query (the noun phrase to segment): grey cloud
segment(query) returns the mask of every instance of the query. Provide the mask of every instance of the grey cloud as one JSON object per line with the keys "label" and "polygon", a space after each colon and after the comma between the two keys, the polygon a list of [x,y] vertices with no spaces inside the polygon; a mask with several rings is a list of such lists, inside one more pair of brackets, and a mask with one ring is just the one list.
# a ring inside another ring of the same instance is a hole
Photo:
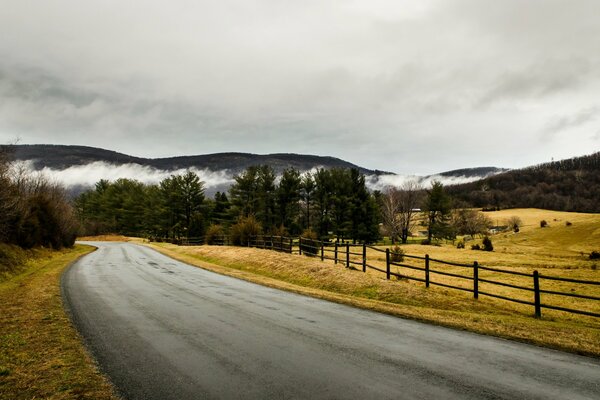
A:
{"label": "grey cloud", "polygon": [[597,120],[600,115],[600,107],[592,107],[584,109],[573,115],[570,115],[554,118],[550,121],[548,123],[544,130],[545,137],[552,137],[555,133],[582,126],[594,121]]}
{"label": "grey cloud", "polygon": [[588,137],[566,145],[556,140],[525,151],[522,145],[536,142],[541,121],[547,121],[560,112],[567,116],[591,107],[600,87],[600,19],[596,1],[533,1],[425,0],[413,3],[390,0],[341,2],[221,1],[146,1],[142,11],[137,3],[61,0],[46,2],[8,0],[0,14],[0,141],[7,142],[20,135],[24,143],[41,142],[94,145],[142,156],[159,156],[227,151],[312,153],[337,156],[372,169],[428,173],[486,163],[509,168],[582,153],[597,143]]}

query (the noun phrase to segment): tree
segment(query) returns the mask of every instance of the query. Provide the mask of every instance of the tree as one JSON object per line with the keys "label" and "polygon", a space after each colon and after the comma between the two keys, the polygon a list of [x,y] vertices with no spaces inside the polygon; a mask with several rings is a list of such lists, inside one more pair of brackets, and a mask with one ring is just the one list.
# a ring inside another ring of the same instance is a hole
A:
{"label": "tree", "polygon": [[399,217],[400,211],[400,193],[398,189],[392,186],[385,187],[385,189],[380,199],[380,207],[383,226],[387,231],[392,243],[395,244],[401,233],[401,222]]}
{"label": "tree", "polygon": [[418,212],[418,208],[422,197],[422,187],[415,181],[407,181],[398,189],[389,185],[382,196],[380,204],[383,223],[389,234],[393,245],[399,236],[403,243],[407,243],[409,233],[412,231],[416,222],[415,216]]}
{"label": "tree", "polygon": [[171,233],[175,236],[185,235],[186,237],[203,235],[204,229],[204,221],[201,213],[202,205],[204,198],[204,184],[196,174],[192,171],[188,171],[183,175],[173,175],[167,178],[160,183],[165,209],[167,212]]}
{"label": "tree", "polygon": [[301,195],[300,190],[302,182],[299,171],[293,168],[284,170],[279,185],[276,190],[276,194],[278,215],[278,224],[287,228],[291,234],[296,234],[300,233],[300,227],[297,222],[300,212],[300,203]]}
{"label": "tree", "polygon": [[493,225],[493,221],[481,212],[477,210],[465,208],[455,210],[452,223],[457,234],[473,236],[479,234],[486,235],[488,231]]}
{"label": "tree", "polygon": [[232,211],[235,216],[242,216],[247,217],[251,215],[255,215],[258,209],[258,166],[250,166],[241,174],[234,176],[234,182],[230,188],[230,199],[232,206]]}
{"label": "tree", "polygon": [[418,213],[418,207],[422,200],[423,187],[418,182],[410,180],[403,183],[400,188],[399,203],[400,226],[402,243],[407,243],[409,233],[412,231],[416,223],[415,215]]}
{"label": "tree", "polygon": [[512,229],[515,233],[519,232],[520,228],[523,224],[521,218],[517,216],[512,216],[508,218],[506,222],[510,229]]}
{"label": "tree", "polygon": [[331,175],[329,171],[321,168],[314,175],[315,189],[313,199],[315,205],[316,217],[316,231],[320,239],[328,236],[331,223],[332,194],[334,193],[333,182]]}
{"label": "tree", "polygon": [[300,194],[303,204],[302,208],[305,216],[304,229],[311,229],[311,223],[310,212],[312,204],[311,200],[316,187],[315,181],[311,172],[307,172],[301,179]]}
{"label": "tree", "polygon": [[428,230],[428,241],[430,244],[433,238],[453,238],[454,234],[449,223],[452,206],[452,202],[450,197],[445,191],[441,182],[433,180],[431,189],[427,191],[427,197],[424,204],[423,209],[427,222]]}

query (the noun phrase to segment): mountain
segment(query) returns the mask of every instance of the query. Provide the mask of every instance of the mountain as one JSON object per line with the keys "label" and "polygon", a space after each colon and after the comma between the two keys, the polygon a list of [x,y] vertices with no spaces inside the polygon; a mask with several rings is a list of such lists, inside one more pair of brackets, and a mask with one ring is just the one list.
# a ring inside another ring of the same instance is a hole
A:
{"label": "mountain", "polygon": [[48,145],[13,145],[8,147],[14,151],[14,156],[16,160],[24,161],[31,160],[36,170],[47,168],[58,170],[64,170],[71,167],[85,165],[95,162],[103,162],[111,164],[136,164],[169,171],[191,168],[202,170],[218,171],[227,170],[234,174],[242,172],[249,166],[263,164],[270,165],[277,173],[281,173],[285,168],[292,167],[304,171],[317,167],[330,168],[356,168],[365,175],[371,175],[392,174],[389,172],[367,169],[337,158],[311,155],[304,155],[288,153],[261,155],[245,153],[220,153],[201,155],[160,158],[144,158],[131,156],[113,151],[98,148],[82,146]]}
{"label": "mountain", "polygon": [[449,193],[455,197],[475,207],[496,208],[534,207],[562,211],[593,212],[600,212],[600,151],[590,155],[557,161],[505,172],[474,182],[451,186],[447,188]]}
{"label": "mountain", "polygon": [[260,155],[244,153],[224,153],[151,159],[132,156],[104,149],[84,146],[40,145],[13,145],[7,147],[12,150],[15,160],[24,162],[27,168],[37,171],[41,170],[52,179],[67,186],[72,193],[76,194],[92,186],[101,179],[131,178],[147,183],[155,183],[173,174],[188,169],[194,169],[205,183],[206,194],[211,196],[218,191],[227,191],[232,183],[234,175],[241,173],[249,166],[263,164],[269,165],[280,175],[285,168],[293,167],[301,171],[307,171],[317,168],[356,168],[367,177],[367,184],[371,190],[384,190],[387,185],[398,186],[407,179],[416,180],[426,187],[434,180],[438,180],[447,185],[474,181],[505,171],[494,167],[461,169],[428,176],[405,176],[383,171],[368,169],[337,158],[296,154],[276,154]]}

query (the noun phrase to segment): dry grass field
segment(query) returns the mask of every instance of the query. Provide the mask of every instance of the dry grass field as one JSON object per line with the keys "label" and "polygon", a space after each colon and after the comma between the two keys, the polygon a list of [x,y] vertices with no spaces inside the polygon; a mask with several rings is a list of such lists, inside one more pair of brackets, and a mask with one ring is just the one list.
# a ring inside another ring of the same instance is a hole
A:
{"label": "dry grass field", "polygon": [[[153,246],[170,255],[201,267],[268,285],[411,318],[590,355],[600,356],[600,318],[543,309],[541,319],[533,318],[534,307],[481,295],[476,301],[471,293],[435,286],[426,289],[423,283],[393,277],[389,282],[382,272],[369,270],[365,273],[328,260],[321,262],[319,257],[308,257],[250,248],[209,246],[181,247],[168,244],[153,244]],[[437,246],[403,245],[402,249],[409,255],[423,256],[428,253],[434,259],[469,264],[476,260],[482,265],[530,274],[537,269],[541,275],[600,281],[597,263],[587,257],[592,250],[600,250],[600,215],[564,213],[541,210],[508,210],[486,214],[499,221],[514,215],[520,216],[524,224],[519,233],[503,233],[492,236],[494,252],[470,250],[470,244],[482,241],[478,239],[468,243],[466,249],[458,249],[452,244]],[[542,294],[542,303],[600,313],[600,301],[589,300]],[[540,279],[541,289],[600,297],[600,287]],[[481,282],[478,290],[532,302],[534,293]],[[532,278],[480,270],[480,278],[533,288]],[[433,274],[430,280],[472,289],[473,281]],[[433,262],[430,269],[472,277],[473,269],[449,266]],[[385,253],[370,249],[367,253],[368,264],[385,270]],[[424,277],[423,272],[393,266],[392,271],[405,276]],[[423,261],[405,258],[403,263],[423,267]],[[550,227],[540,228],[539,222],[544,218]],[[354,255],[350,259],[360,263],[362,257]]]}
{"label": "dry grass field", "polygon": [[106,380],[98,371],[85,351],[80,338],[65,312],[62,303],[60,289],[60,276],[65,267],[75,259],[93,250],[90,246],[77,246],[73,249],[67,249],[59,251],[41,250],[25,252],[20,257],[25,263],[17,269],[22,271],[0,283],[0,399],[115,399],[111,387]]}

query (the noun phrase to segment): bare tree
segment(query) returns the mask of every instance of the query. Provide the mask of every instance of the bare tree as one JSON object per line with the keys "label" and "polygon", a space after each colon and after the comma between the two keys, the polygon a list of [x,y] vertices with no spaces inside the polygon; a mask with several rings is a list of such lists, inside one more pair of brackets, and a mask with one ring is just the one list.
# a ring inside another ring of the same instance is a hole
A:
{"label": "bare tree", "polygon": [[520,217],[516,216],[512,216],[508,218],[506,222],[510,229],[511,229],[515,232],[519,232],[520,228],[521,227],[523,223]]}
{"label": "bare tree", "polygon": [[460,209],[455,209],[453,213],[452,223],[457,234],[474,236],[478,234],[484,235],[488,233],[488,231],[493,225],[493,221],[487,216],[478,210],[466,208],[462,208]]}
{"label": "bare tree", "polygon": [[408,236],[416,224],[416,216],[420,211],[419,206],[421,202],[423,194],[423,187],[416,181],[410,181],[406,181],[400,188],[400,217],[401,235],[402,243],[407,243]]}
{"label": "bare tree", "polygon": [[400,212],[400,192],[395,186],[387,186],[381,198],[381,213],[383,225],[387,231],[394,245],[402,230],[401,223],[399,216]]}
{"label": "bare tree", "polygon": [[407,181],[398,188],[390,186],[386,188],[382,197],[381,212],[384,226],[387,230],[394,245],[396,238],[401,238],[402,243],[406,243],[409,235],[416,223],[416,215],[421,211],[418,209],[422,196],[422,187],[417,181]]}

